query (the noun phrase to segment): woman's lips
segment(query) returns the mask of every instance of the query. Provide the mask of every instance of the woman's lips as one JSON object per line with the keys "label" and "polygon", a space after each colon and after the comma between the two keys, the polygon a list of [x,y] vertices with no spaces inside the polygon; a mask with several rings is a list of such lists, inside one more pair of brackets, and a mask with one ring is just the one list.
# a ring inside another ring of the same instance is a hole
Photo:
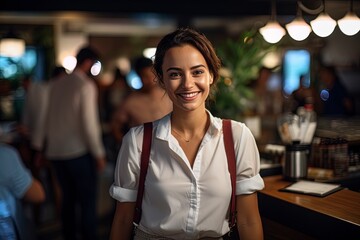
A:
{"label": "woman's lips", "polygon": [[189,93],[183,93],[177,94],[180,96],[184,99],[187,100],[191,100],[196,98],[196,96],[201,92],[193,92]]}

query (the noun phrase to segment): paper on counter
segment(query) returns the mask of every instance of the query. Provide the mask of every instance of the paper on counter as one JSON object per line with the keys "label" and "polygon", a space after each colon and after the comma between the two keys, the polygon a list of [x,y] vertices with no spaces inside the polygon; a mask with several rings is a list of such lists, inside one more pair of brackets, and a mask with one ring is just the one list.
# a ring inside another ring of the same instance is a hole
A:
{"label": "paper on counter", "polygon": [[322,183],[304,180],[300,180],[296,182],[295,182],[284,188],[279,190],[282,191],[294,192],[298,193],[311,195],[323,197],[341,189],[342,189],[341,185],[339,184]]}

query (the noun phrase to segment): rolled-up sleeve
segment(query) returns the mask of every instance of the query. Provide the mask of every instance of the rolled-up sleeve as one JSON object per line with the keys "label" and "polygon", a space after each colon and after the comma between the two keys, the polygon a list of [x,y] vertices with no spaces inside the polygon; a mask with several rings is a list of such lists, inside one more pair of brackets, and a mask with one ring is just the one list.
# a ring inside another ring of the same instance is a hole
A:
{"label": "rolled-up sleeve", "polygon": [[111,197],[120,202],[135,202],[136,200],[137,194],[137,190],[134,190],[122,188],[113,184],[112,184],[109,191]]}
{"label": "rolled-up sleeve", "polygon": [[264,182],[262,178],[259,173],[260,171],[260,157],[256,142],[250,130],[246,125],[242,123],[236,122],[233,126],[234,141],[235,147],[237,167],[236,188],[236,195],[246,194],[250,194],[255,192],[264,188]]}
{"label": "rolled-up sleeve", "polygon": [[264,188],[264,184],[263,180],[260,175],[261,174],[258,174],[254,176],[253,177],[241,180],[236,182],[236,195],[246,194],[250,194],[255,192]]}
{"label": "rolled-up sleeve", "polygon": [[117,160],[114,175],[114,182],[111,186],[109,190],[110,196],[118,201],[123,202],[135,202],[137,194],[138,183],[140,167],[140,160],[141,148],[138,147],[142,145],[143,126],[140,126],[135,128],[130,129],[126,135],[124,136]]}

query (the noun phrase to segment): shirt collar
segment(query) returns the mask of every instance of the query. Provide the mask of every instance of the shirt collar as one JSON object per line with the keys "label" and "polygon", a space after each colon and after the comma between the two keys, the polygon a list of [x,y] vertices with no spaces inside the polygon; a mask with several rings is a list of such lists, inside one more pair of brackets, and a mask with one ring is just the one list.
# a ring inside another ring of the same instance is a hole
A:
{"label": "shirt collar", "polygon": [[[170,113],[158,120],[153,123],[156,130],[155,137],[166,141],[169,141],[171,134],[171,123],[170,121],[171,113]],[[210,125],[208,131],[208,133],[212,136],[217,134],[221,132],[222,127],[222,123],[220,118],[214,117],[206,108],[206,111],[208,114],[210,118]]]}

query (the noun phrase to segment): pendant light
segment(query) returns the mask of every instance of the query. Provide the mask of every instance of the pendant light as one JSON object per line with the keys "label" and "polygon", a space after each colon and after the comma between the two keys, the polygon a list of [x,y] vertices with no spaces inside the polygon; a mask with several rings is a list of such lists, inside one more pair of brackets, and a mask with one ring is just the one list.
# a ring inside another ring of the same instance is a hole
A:
{"label": "pendant light", "polygon": [[307,38],[312,30],[311,29],[311,28],[305,21],[302,16],[302,14],[301,10],[298,5],[297,10],[297,15],[293,21],[287,24],[286,23],[286,28],[289,34],[293,39],[297,41],[301,41]]}
{"label": "pendant light", "polygon": [[15,33],[12,29],[7,33],[6,33],[0,41],[0,54],[1,56],[10,57],[20,57],[24,54],[25,50],[25,43],[24,39],[22,39],[15,34]]}
{"label": "pendant light", "polygon": [[350,3],[350,11],[341,19],[337,21],[338,25],[340,29],[345,35],[352,36],[359,32],[360,28],[360,19],[353,11],[353,1],[351,0]]}
{"label": "pendant light", "polygon": [[259,29],[259,30],[261,34],[265,40],[266,41],[273,44],[279,42],[285,34],[285,30],[281,26],[276,20],[276,10],[275,1],[273,0],[272,3],[271,18],[269,22],[263,27]]}
{"label": "pendant light", "polygon": [[334,30],[336,26],[336,21],[329,16],[325,11],[325,1],[323,1],[323,12],[319,14],[317,18],[311,21],[310,24],[314,33],[320,37],[326,37],[330,35]]}

